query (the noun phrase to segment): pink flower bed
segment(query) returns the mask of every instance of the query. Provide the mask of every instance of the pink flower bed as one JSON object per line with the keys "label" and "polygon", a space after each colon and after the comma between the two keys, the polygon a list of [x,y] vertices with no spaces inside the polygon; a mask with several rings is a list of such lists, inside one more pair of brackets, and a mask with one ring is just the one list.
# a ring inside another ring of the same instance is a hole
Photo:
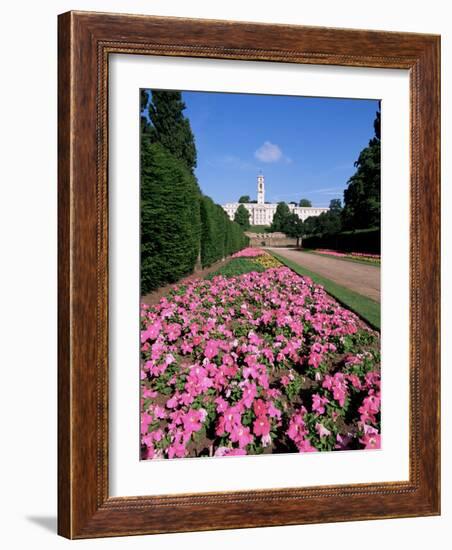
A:
{"label": "pink flower bed", "polygon": [[321,254],[333,256],[338,257],[348,257],[362,259],[372,261],[380,261],[380,255],[367,253],[363,253],[355,252],[345,253],[337,251],[326,249],[316,249],[315,252]]}
{"label": "pink flower bed", "polygon": [[247,247],[232,255],[232,258],[252,258],[260,256],[264,254],[263,250],[259,248]]}
{"label": "pink flower bed", "polygon": [[369,259],[380,260],[380,255],[376,254],[364,253],[355,252],[351,252],[350,255],[350,256],[355,257]]}
{"label": "pink flower bed", "polygon": [[342,257],[346,256],[346,254],[341,252],[336,251],[327,249],[316,249],[315,252],[321,254],[333,256]]}
{"label": "pink flower bed", "polygon": [[141,451],[143,459],[178,458],[200,456],[229,456],[265,453],[328,451],[351,449],[376,449],[380,447],[380,403],[379,336],[350,311],[343,308],[308,278],[299,276],[285,266],[230,278],[216,277],[212,280],[194,280],[183,286],[174,286],[170,295],[154,307],[143,306],[141,321]]}

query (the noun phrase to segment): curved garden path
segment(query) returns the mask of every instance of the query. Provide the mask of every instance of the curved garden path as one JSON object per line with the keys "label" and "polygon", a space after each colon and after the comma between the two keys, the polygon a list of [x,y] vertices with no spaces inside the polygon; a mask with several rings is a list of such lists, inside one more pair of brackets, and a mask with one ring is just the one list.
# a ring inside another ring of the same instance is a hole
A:
{"label": "curved garden path", "polygon": [[380,302],[380,267],[371,265],[328,257],[287,248],[274,248],[268,247],[267,250],[271,250],[283,257],[294,262],[310,271],[328,279],[359,294]]}

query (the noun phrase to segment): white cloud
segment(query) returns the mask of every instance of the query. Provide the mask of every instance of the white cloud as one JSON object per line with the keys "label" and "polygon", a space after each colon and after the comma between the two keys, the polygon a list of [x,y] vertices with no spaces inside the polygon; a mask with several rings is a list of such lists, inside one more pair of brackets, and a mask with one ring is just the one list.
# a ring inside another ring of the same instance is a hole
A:
{"label": "white cloud", "polygon": [[259,161],[267,163],[277,162],[283,158],[283,154],[279,146],[268,141],[267,140],[264,144],[255,151],[254,155]]}

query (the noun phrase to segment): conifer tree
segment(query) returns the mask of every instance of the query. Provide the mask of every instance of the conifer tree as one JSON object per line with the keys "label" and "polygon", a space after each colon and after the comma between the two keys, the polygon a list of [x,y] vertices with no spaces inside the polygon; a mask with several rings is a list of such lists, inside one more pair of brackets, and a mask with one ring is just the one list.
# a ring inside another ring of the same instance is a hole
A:
{"label": "conifer tree", "polygon": [[225,211],[208,197],[203,196],[193,173],[196,163],[196,147],[189,121],[182,112],[185,108],[180,92],[140,90],[141,162],[141,291],[143,295],[168,283],[174,283],[193,271],[198,260],[205,266],[243,248],[249,241],[238,224],[230,221]]}
{"label": "conifer tree", "polygon": [[142,295],[168,283],[176,282],[182,277],[193,271],[200,250],[200,191],[195,179],[186,166],[172,155],[159,143],[151,143],[145,139],[141,148],[141,291]]}
{"label": "conifer tree", "polygon": [[184,116],[183,112],[186,107],[182,99],[181,91],[157,91],[153,90],[151,94],[151,100],[148,106],[149,118],[154,129],[153,136],[153,140],[160,143],[173,155],[178,159],[183,161],[192,173],[196,167],[197,159],[196,149],[194,136],[192,132],[189,120]]}

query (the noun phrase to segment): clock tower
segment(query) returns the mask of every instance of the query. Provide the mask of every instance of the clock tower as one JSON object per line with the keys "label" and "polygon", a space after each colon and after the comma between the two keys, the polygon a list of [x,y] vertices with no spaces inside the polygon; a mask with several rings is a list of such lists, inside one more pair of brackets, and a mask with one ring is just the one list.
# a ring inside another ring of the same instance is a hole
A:
{"label": "clock tower", "polygon": [[257,203],[260,204],[265,204],[265,195],[264,176],[260,173],[257,178]]}

